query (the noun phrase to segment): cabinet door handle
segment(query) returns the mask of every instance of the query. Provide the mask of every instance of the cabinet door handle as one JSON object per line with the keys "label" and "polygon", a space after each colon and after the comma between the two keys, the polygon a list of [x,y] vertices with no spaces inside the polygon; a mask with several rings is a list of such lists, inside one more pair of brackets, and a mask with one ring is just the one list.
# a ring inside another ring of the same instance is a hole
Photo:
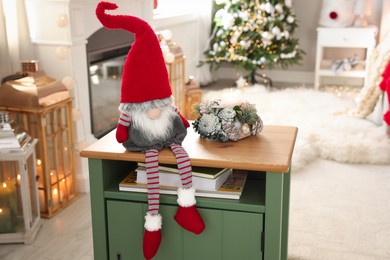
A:
{"label": "cabinet door handle", "polygon": [[122,253],[117,253],[117,260],[121,260],[122,259],[121,254]]}

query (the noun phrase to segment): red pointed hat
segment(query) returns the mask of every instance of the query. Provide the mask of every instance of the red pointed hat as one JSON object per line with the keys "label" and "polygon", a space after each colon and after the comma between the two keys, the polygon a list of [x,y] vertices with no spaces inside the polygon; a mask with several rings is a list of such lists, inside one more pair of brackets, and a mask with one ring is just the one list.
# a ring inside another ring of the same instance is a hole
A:
{"label": "red pointed hat", "polygon": [[132,45],[124,63],[122,78],[121,93],[120,103],[137,103],[170,97],[172,93],[168,77],[168,73],[158,39],[154,31],[147,22],[135,16],[123,15],[113,15],[104,13],[107,10],[114,10],[118,8],[116,4],[108,2],[101,2],[97,5],[96,12],[96,16],[105,27],[109,29],[123,29],[135,34],[135,41]]}

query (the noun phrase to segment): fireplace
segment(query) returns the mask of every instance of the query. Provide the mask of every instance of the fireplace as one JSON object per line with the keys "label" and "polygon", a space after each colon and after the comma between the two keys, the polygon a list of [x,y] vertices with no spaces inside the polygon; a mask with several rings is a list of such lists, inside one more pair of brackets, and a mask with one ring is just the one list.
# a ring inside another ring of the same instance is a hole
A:
{"label": "fireplace", "polygon": [[122,78],[123,65],[128,52],[134,40],[133,34],[122,30],[109,30],[105,28],[101,28],[90,36],[86,45],[87,55],[87,61],[89,84],[89,97],[91,124],[91,132],[96,138],[100,138],[115,128],[117,124],[119,114],[118,109],[120,98],[120,90]]}

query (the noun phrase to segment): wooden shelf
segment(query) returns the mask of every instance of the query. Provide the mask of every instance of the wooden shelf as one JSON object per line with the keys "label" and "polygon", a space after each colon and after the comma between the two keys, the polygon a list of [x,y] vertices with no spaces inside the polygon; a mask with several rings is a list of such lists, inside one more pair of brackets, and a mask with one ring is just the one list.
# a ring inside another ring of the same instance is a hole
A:
{"label": "wooden shelf", "polygon": [[[204,139],[191,128],[188,129],[188,133],[183,143],[183,146],[191,159],[192,166],[199,166],[219,168],[229,168],[258,171],[258,170],[284,173],[288,171],[290,167],[292,153],[294,146],[298,128],[290,126],[272,126],[266,125],[260,134],[242,139],[236,142],[233,141],[225,142]],[[125,151],[127,150],[115,140],[115,130],[114,130],[81,152],[81,157],[117,160],[144,162],[146,156],[142,153]],[[172,164],[176,164],[176,160],[170,149],[165,148],[159,152],[159,163]]]}

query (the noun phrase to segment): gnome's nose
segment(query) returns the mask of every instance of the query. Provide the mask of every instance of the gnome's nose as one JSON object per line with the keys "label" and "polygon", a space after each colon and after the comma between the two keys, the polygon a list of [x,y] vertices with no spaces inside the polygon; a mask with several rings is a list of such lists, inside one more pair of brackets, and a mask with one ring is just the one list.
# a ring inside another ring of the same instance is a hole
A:
{"label": "gnome's nose", "polygon": [[161,109],[159,108],[151,108],[153,109],[149,109],[147,112],[147,116],[151,119],[158,119],[160,117],[161,113]]}

